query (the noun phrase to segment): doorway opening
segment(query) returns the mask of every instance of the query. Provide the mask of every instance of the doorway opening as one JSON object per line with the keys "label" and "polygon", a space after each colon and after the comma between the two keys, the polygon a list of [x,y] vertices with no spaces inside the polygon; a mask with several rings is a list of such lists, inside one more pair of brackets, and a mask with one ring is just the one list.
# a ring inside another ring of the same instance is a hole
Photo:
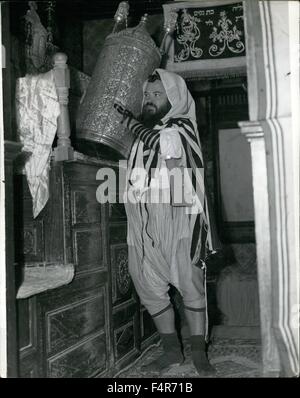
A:
{"label": "doorway opening", "polygon": [[213,220],[220,242],[219,253],[213,262],[207,264],[207,283],[208,297],[209,331],[212,341],[219,338],[234,339],[249,339],[260,340],[258,288],[256,262],[256,253],[254,223],[254,213],[250,146],[246,139],[241,133],[238,124],[239,120],[249,120],[247,89],[247,76],[233,76],[225,78],[205,79],[187,79],[187,83],[196,105],[197,121],[204,161],[206,189],[213,211]]}

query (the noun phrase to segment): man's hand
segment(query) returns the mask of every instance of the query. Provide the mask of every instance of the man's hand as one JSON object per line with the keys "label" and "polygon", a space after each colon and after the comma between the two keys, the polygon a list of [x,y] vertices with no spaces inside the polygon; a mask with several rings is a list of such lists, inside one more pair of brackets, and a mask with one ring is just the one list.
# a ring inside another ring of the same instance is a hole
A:
{"label": "man's hand", "polygon": [[[147,148],[159,151],[159,140],[160,134],[158,130],[152,130],[143,126],[139,121],[135,119],[135,118],[130,111],[126,109],[123,105],[118,102],[114,103],[114,107],[123,117],[121,123],[125,121],[126,125],[130,132],[143,141]],[[151,141],[151,146],[150,144]]]}
{"label": "man's hand", "polygon": [[114,107],[123,117],[121,121],[121,123],[125,123],[123,122],[126,121],[127,128],[129,126],[131,119],[132,121],[133,115],[128,109],[124,108],[122,104],[118,103],[114,103]]}

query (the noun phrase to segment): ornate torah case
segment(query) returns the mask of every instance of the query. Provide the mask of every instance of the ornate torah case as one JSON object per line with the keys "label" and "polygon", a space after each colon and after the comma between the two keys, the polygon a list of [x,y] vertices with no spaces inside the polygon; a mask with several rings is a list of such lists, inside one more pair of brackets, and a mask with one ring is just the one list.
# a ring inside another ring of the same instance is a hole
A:
{"label": "ornate torah case", "polygon": [[117,33],[110,34],[106,39],[102,50],[99,56],[85,96],[79,108],[77,123],[77,138],[82,139],[109,146],[127,159],[133,140],[132,134],[120,123],[121,117],[113,108],[115,101],[119,102],[136,116],[140,114],[142,99],[142,86],[147,77],[160,65],[161,53],[147,31],[145,27],[147,17],[145,15],[137,27],[126,29]]}

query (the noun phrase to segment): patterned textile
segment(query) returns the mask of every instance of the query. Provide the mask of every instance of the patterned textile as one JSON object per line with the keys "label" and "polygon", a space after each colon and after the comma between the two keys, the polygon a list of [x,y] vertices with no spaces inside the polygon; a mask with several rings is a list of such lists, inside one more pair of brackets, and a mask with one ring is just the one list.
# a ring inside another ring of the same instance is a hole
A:
{"label": "patterned textile", "polygon": [[49,173],[51,148],[57,129],[57,118],[60,113],[60,109],[52,70],[44,74],[34,75],[26,75],[25,77],[17,79],[16,90],[16,116],[19,136],[20,140],[23,145],[23,152],[31,155],[25,165],[25,170],[27,179],[33,202],[33,217],[37,217],[40,212],[44,207],[49,197]]}

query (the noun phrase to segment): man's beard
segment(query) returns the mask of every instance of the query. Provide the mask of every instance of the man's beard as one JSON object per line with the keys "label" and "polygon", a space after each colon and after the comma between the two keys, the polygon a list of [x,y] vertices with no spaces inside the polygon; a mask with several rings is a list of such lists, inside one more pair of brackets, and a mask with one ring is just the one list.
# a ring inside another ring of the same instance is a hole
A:
{"label": "man's beard", "polygon": [[150,128],[152,128],[161,121],[162,118],[168,113],[171,108],[171,106],[169,102],[168,103],[159,108],[155,105],[151,103],[148,103],[143,106],[142,113],[140,117],[140,119],[141,123],[145,125],[145,127]]}

